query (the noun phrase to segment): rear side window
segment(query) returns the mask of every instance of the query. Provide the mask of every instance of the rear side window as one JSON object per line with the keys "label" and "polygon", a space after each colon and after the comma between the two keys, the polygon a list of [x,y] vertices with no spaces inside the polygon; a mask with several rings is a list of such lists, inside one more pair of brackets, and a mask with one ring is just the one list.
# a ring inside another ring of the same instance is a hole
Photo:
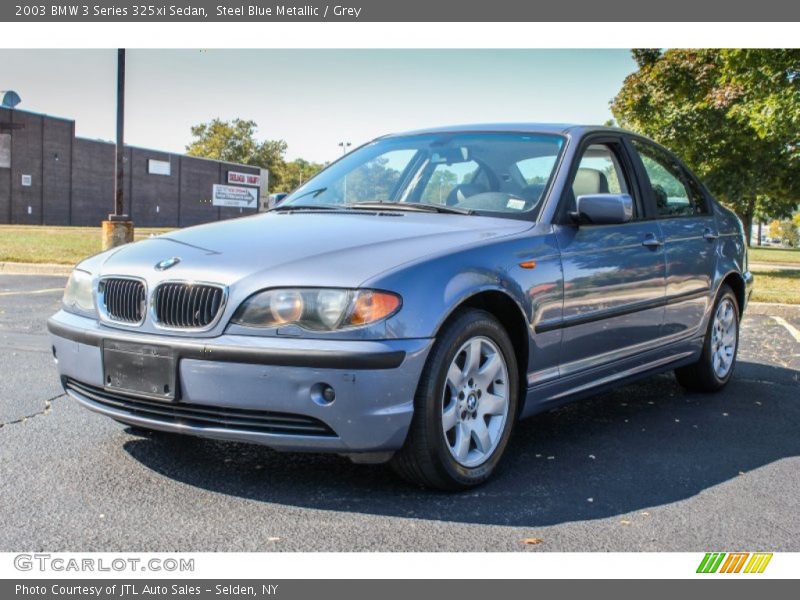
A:
{"label": "rear side window", "polygon": [[[706,201],[699,184],[688,179],[681,165],[667,153],[649,144],[633,138],[632,143],[640,157],[648,177],[656,207],[658,216],[664,218],[691,216],[708,214]],[[686,185],[691,181],[692,185]]]}

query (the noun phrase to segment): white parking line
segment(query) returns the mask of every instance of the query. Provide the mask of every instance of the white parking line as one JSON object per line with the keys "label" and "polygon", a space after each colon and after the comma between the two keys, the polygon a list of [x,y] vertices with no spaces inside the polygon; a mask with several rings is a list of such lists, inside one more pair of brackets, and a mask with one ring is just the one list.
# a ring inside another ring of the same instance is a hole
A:
{"label": "white parking line", "polygon": [[0,292],[0,297],[13,296],[21,296],[35,294],[43,294],[57,292],[63,292],[63,287],[58,288],[52,288],[36,290],[24,291],[14,291]]}
{"label": "white parking line", "polygon": [[777,316],[770,316],[774,321],[786,329],[796,342],[800,343],[800,331],[781,317]]}

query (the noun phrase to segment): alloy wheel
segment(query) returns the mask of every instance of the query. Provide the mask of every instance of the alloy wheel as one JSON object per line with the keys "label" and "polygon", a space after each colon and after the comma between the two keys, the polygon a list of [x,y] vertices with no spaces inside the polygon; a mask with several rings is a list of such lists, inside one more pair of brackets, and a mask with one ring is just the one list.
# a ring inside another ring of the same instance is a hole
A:
{"label": "alloy wheel", "polygon": [[711,348],[712,364],[715,373],[718,378],[723,379],[728,375],[732,367],[736,351],[737,338],[736,329],[736,310],[731,299],[726,297],[719,304],[715,312],[712,328]]}
{"label": "alloy wheel", "polygon": [[442,416],[442,428],[446,444],[452,456],[458,464],[469,468],[478,466],[490,458],[500,443],[509,410],[509,393],[508,368],[504,357],[498,346],[487,337],[477,336],[466,341],[456,353],[449,367],[443,393]]}

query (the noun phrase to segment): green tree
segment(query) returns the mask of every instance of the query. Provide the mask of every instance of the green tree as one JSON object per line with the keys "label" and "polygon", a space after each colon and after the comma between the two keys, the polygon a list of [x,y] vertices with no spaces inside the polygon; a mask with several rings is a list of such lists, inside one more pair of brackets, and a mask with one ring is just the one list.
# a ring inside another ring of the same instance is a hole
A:
{"label": "green tree", "polygon": [[280,177],[280,183],[276,186],[271,186],[272,192],[290,192],[295,189],[315,175],[325,166],[319,163],[310,162],[303,159],[297,159],[293,161],[284,163]]}
{"label": "green tree", "polygon": [[787,242],[793,247],[797,247],[800,240],[800,235],[795,221],[796,219],[785,219],[781,220],[774,220],[769,226],[769,235],[773,238],[779,239],[782,242]]}
{"label": "green tree", "polygon": [[251,120],[235,119],[231,121],[226,121],[216,118],[207,123],[202,123],[191,127],[192,141],[186,148],[187,155],[254,166],[267,169],[269,173],[271,188],[276,189],[281,186],[285,166],[284,157],[287,147],[286,141],[280,140],[257,141],[256,136],[257,124]]}
{"label": "green tree", "polygon": [[625,79],[623,86],[611,104],[612,113],[621,126],[645,134],[675,151],[701,177],[717,197],[738,213],[749,237],[754,216],[788,218],[800,201],[800,50],[709,49],[660,51],[647,49],[632,51],[639,68]]}
{"label": "green tree", "polygon": [[[423,202],[431,204],[445,204],[448,196],[452,190],[459,182],[456,174],[447,168],[435,170],[427,184],[421,199]],[[467,179],[466,175],[463,179]]]}
{"label": "green tree", "polygon": [[389,166],[389,160],[382,155],[364,164],[347,174],[346,181],[341,180],[342,189],[341,193],[346,202],[371,201],[386,201],[397,184],[401,176],[401,172]]}

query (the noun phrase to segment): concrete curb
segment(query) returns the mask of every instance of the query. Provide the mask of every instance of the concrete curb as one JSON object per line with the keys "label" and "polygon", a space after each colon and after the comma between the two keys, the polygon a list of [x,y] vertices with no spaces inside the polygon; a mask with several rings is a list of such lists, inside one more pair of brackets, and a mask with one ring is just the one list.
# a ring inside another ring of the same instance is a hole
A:
{"label": "concrete curb", "polygon": [[778,307],[800,309],[800,304],[778,303],[767,302],[757,301],[751,301],[747,303],[747,307],[755,307],[753,308],[761,307]]}
{"label": "concrete curb", "polygon": [[44,263],[39,264],[37,263],[0,262],[0,273],[7,274],[22,274],[43,275],[68,276],[74,267],[67,265]]}
{"label": "concrete curb", "polygon": [[767,270],[800,270],[800,264],[782,263],[771,263],[749,262],[748,267],[752,269]]}

